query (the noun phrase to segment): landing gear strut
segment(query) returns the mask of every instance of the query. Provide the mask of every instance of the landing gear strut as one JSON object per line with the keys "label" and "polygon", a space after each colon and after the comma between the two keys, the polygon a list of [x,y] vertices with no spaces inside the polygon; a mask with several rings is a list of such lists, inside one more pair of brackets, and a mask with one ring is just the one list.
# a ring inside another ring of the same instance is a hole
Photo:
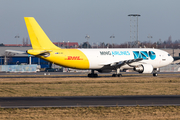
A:
{"label": "landing gear strut", "polygon": [[122,77],[122,74],[120,74],[120,68],[117,68],[116,70],[116,74],[112,74],[112,77]]}
{"label": "landing gear strut", "polygon": [[98,74],[93,72],[95,71],[93,70],[92,69],[90,74],[88,74],[88,77],[98,77]]}

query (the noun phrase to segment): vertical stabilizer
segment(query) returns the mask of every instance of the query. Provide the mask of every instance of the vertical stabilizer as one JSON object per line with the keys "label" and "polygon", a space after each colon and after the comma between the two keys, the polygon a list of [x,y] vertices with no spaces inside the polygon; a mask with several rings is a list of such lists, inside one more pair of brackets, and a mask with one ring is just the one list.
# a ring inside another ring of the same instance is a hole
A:
{"label": "vertical stabilizer", "polygon": [[60,49],[60,48],[53,44],[43,30],[37,22],[33,17],[24,17],[26,25],[29,35],[33,50],[34,49],[49,49],[47,50],[52,49]]}

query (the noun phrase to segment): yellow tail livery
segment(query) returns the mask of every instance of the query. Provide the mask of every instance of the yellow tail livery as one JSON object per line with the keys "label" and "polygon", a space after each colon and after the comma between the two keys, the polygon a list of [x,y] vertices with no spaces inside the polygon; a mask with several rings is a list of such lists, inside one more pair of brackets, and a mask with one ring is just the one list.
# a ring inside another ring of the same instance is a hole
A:
{"label": "yellow tail livery", "polygon": [[165,66],[169,64],[173,61],[173,59],[167,52],[160,50],[156,49],[146,48],[116,49],[62,49],[53,44],[45,33],[33,17],[24,17],[25,21],[33,49],[27,50],[27,53],[35,56],[58,65],[71,68],[80,69],[90,69],[92,72],[87,76],[92,77],[97,77],[98,75],[94,73],[94,69],[95,70],[102,73],[109,72],[113,70],[117,71],[116,72],[116,73],[112,75],[113,77],[117,76],[121,76],[120,71],[120,70],[127,69],[133,69],[138,72],[141,73],[153,73],[153,76],[157,76],[157,71],[158,73],[159,67]]}
{"label": "yellow tail livery", "polygon": [[79,50],[75,49],[62,49],[53,44],[45,33],[33,17],[24,17],[25,21],[29,35],[32,46],[33,49],[29,50],[27,50],[27,53],[41,58],[45,60],[62,66],[74,68],[85,69],[89,69],[89,62],[85,54]]}

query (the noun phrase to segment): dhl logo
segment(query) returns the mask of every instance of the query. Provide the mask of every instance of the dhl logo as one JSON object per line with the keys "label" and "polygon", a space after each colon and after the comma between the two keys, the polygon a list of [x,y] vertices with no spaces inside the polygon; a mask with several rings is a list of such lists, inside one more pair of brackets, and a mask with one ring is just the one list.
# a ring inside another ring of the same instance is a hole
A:
{"label": "dhl logo", "polygon": [[81,56],[67,56],[69,57],[64,59],[67,60],[83,60],[83,59],[79,57]]}

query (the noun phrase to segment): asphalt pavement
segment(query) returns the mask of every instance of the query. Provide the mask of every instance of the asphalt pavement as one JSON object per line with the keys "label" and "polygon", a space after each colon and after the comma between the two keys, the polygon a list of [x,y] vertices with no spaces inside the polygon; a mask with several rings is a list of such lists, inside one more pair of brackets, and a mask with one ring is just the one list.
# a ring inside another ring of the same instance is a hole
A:
{"label": "asphalt pavement", "polygon": [[[18,73],[12,72],[0,72],[0,78],[4,76],[2,75],[14,75],[12,76],[16,75],[20,76],[18,75],[32,75],[36,76],[36,75],[38,76],[39,75],[48,77],[49,75],[49,77],[53,75],[64,76],[69,77],[73,77],[74,74],[74,77],[81,76],[87,77],[88,73],[89,72],[29,72],[31,73],[23,72],[16,72]],[[122,76],[131,75],[138,75],[142,77],[145,76],[145,74],[141,74],[136,72],[121,72],[122,74]],[[160,72],[158,73],[159,75],[166,74],[179,74],[180,76],[180,72]],[[111,77],[113,73],[98,73],[98,76],[104,76],[109,77],[107,76]],[[151,74],[146,74],[146,75],[150,75],[154,76]]]}
{"label": "asphalt pavement", "polygon": [[167,106],[172,105],[179,106],[180,104],[180,95],[158,95],[156,96],[77,96],[57,97],[0,97],[0,107],[3,108],[23,108],[42,107],[95,107],[102,106],[106,107],[125,106]]}

